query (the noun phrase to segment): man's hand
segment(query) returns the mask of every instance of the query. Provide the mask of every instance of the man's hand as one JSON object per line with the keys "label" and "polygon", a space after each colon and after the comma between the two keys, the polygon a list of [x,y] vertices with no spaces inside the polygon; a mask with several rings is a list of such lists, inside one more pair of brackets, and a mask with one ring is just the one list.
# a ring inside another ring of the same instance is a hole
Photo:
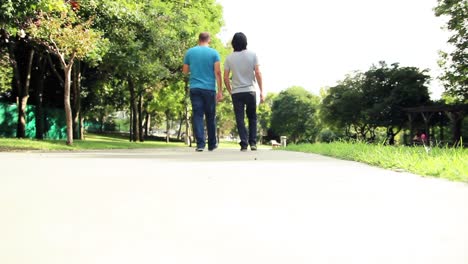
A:
{"label": "man's hand", "polygon": [[223,95],[222,92],[218,92],[216,98],[217,102],[219,102],[223,99]]}
{"label": "man's hand", "polygon": [[261,92],[260,95],[260,103],[263,103],[265,101],[265,97],[263,92]]}

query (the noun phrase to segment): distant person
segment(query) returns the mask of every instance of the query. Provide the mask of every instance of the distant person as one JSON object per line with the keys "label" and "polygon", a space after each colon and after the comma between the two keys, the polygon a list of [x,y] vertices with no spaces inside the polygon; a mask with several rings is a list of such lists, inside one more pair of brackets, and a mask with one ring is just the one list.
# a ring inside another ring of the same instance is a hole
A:
{"label": "distant person", "polygon": [[420,137],[421,140],[424,145],[426,142],[426,140],[427,138],[425,133],[422,133]]}
{"label": "distant person", "polygon": [[[202,152],[205,148],[206,143],[205,138],[204,118],[206,118],[206,123],[208,138],[208,150],[211,151],[217,148],[216,131],[216,102],[222,99],[222,83],[220,65],[220,54],[214,49],[209,47],[211,39],[209,33],[204,32],[199,34],[198,45],[189,49],[186,53],[184,58],[183,73],[188,74],[190,73],[189,78],[190,97],[192,105],[193,124],[196,141],[196,152]],[[218,87],[218,93],[216,93],[216,87]]]}
{"label": "distant person", "polygon": [[[232,41],[232,45],[234,52],[227,57],[224,64],[224,82],[228,91],[232,97],[232,101],[236,119],[237,128],[240,139],[240,143],[241,151],[247,151],[249,144],[252,151],[257,150],[257,118],[256,107],[257,109],[255,82],[257,82],[260,92],[260,103],[264,102],[264,97],[262,79],[262,75],[260,70],[259,63],[256,53],[247,49],[247,39],[245,34],[239,32],[234,34]],[[246,113],[249,125],[248,132],[245,126],[244,117],[244,112]],[[232,72],[232,85],[230,75]]]}

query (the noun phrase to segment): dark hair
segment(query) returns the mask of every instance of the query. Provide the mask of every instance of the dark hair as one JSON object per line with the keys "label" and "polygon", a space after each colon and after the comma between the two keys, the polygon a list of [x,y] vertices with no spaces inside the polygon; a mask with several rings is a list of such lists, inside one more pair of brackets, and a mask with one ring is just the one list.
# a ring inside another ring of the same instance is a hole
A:
{"label": "dark hair", "polygon": [[199,42],[208,42],[210,39],[210,34],[207,32],[203,32],[199,34]]}
{"label": "dark hair", "polygon": [[231,44],[232,44],[234,51],[241,51],[247,49],[247,38],[245,34],[241,32],[239,32],[234,34]]}

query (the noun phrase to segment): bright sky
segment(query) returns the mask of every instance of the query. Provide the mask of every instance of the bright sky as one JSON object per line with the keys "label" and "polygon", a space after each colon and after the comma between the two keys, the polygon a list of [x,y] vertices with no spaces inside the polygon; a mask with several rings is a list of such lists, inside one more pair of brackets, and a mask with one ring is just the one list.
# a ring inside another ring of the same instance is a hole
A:
{"label": "bright sky", "polygon": [[278,92],[294,85],[301,86],[317,95],[321,87],[336,85],[336,81],[341,80],[348,74],[356,70],[365,71],[383,59],[388,64],[399,62],[401,66],[413,66],[422,69],[430,69],[430,74],[434,79],[429,86],[432,99],[439,98],[443,89],[435,77],[441,73],[437,64],[439,50],[446,50],[449,33],[440,28],[445,24],[444,19],[435,17],[433,10],[438,0],[330,0],[322,1],[290,0],[286,1],[234,0],[216,0],[223,6],[225,26],[219,36],[225,42],[229,42],[235,32],[244,32],[248,40],[248,49],[255,51],[259,57],[264,81],[264,87],[267,92]]}

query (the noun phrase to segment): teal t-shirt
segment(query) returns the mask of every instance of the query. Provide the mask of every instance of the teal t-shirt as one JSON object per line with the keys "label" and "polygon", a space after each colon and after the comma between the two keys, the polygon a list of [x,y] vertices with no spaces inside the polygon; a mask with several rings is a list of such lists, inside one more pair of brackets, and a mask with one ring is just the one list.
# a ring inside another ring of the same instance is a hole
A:
{"label": "teal t-shirt", "polygon": [[197,46],[189,49],[186,53],[184,59],[184,63],[190,66],[189,88],[196,88],[216,91],[216,79],[214,71],[214,64],[220,61],[220,57],[218,52],[214,49],[206,46]]}

